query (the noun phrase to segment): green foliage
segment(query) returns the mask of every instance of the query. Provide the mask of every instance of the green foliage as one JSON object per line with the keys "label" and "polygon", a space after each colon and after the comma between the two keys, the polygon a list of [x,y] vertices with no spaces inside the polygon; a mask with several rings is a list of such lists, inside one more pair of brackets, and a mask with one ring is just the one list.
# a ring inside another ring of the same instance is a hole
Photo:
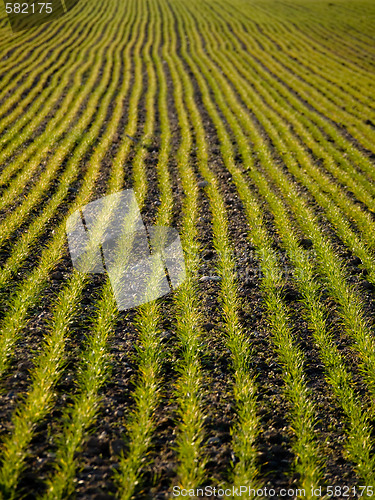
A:
{"label": "green foliage", "polygon": [[[262,403],[253,363],[258,349],[251,344],[252,333],[241,320],[242,310],[253,305],[240,298],[242,286],[232,229],[236,224],[236,210],[242,210],[261,275],[259,279],[265,326],[282,381],[280,392],[286,403],[294,464],[288,472],[311,499],[311,488],[324,483],[323,437],[316,427],[321,417],[317,395],[309,389],[310,377],[294,314],[300,311],[324,369],[325,390],[344,423],[340,435],[345,456],[361,483],[373,484],[375,466],[373,433],[375,384],[375,348],[372,318],[360,289],[354,285],[342,250],[360,258],[358,273],[375,285],[374,161],[375,113],[373,103],[374,55],[372,30],[375,10],[369,0],[341,0],[245,1],[213,0],[137,0],[88,3],[82,0],[64,20],[1,40],[0,125],[1,200],[0,245],[5,261],[0,272],[0,291],[5,300],[0,329],[0,381],[9,385],[13,359],[37,304],[45,299],[50,276],[66,253],[66,217],[103,192],[108,194],[133,186],[139,206],[145,209],[158,193],[157,225],[178,225],[185,256],[188,277],[172,297],[139,306],[133,325],[137,334],[134,377],[129,410],[124,419],[124,449],[113,476],[118,498],[130,500],[144,494],[145,480],[156,457],[154,449],[159,413],[167,401],[167,416],[174,424],[172,443],[168,444],[178,463],[170,484],[192,489],[210,483],[261,488],[267,479],[261,475]],[[19,484],[33,451],[33,440],[54,409],[58,384],[65,371],[70,338],[74,336],[88,277],[74,271],[56,294],[35,353],[25,392],[12,409],[10,428],[1,435],[0,493],[5,499],[22,497]],[[53,500],[73,497],[85,442],[98,420],[102,396],[111,373],[110,342],[120,319],[108,280],[96,295],[74,371],[75,388],[53,428],[54,462],[39,497]],[[228,468],[210,479],[208,408],[211,375],[203,361],[212,335],[202,328],[205,316],[200,278],[202,244],[200,218],[209,214],[218,283],[215,293],[221,324],[219,336],[230,360],[223,396],[233,401],[229,448],[232,460]],[[299,294],[299,303],[289,309],[283,292],[287,278]],[[173,346],[162,341],[163,320],[172,324]],[[238,194],[239,203],[230,209],[226,204],[226,191]],[[301,238],[309,238],[311,249],[301,248]],[[280,259],[281,250],[288,263],[288,277]],[[351,339],[346,351],[337,344],[344,339]],[[354,377],[352,359],[356,360],[360,377]],[[124,178],[130,163],[133,178]],[[165,377],[166,359],[173,365]],[[198,188],[198,177],[208,184]]]}

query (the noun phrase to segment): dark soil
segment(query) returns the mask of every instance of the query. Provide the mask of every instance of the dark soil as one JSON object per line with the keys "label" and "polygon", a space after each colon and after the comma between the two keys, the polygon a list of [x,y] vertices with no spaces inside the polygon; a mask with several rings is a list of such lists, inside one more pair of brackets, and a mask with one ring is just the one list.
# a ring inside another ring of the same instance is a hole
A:
{"label": "dark soil", "polygon": [[[296,488],[299,479],[294,467],[293,431],[289,417],[290,406],[286,397],[282,371],[269,328],[262,287],[262,273],[256,253],[248,238],[249,229],[244,210],[231,177],[224,166],[216,130],[203,104],[198,84],[193,81],[209,147],[209,166],[219,181],[228,213],[231,240],[235,249],[239,294],[242,301],[240,317],[252,348],[251,369],[256,380],[261,432],[257,442],[259,471],[267,488]],[[198,278],[202,320],[202,401],[205,413],[206,485],[221,486],[230,479],[229,472],[236,460],[231,445],[231,429],[237,419],[233,399],[233,377],[229,351],[225,342],[225,331],[219,299],[220,281],[215,279],[217,258],[213,241],[210,207],[205,190],[207,183],[198,170],[194,144],[190,159],[200,191],[199,238],[201,246],[201,265]],[[102,399],[95,423],[86,438],[79,456],[79,467],[75,481],[75,497],[84,500],[108,500],[115,497],[114,471],[118,468],[119,456],[127,450],[126,424],[134,406],[133,394],[138,372],[136,350],[138,335],[134,322],[136,310],[121,312],[109,344],[111,373],[101,392]],[[288,308],[295,342],[304,353],[306,379],[317,413],[316,435],[320,444],[326,484],[352,487],[360,484],[353,465],[345,459],[345,437],[347,423],[326,381],[320,354],[302,314],[301,297],[292,279],[290,263],[283,248],[267,206],[263,200],[264,219],[285,272],[283,299]],[[54,437],[60,428],[63,411],[72,401],[78,364],[95,310],[95,305],[106,276],[91,276],[83,292],[79,310],[71,326],[66,351],[66,368],[56,388],[56,400],[48,416],[37,426],[19,488],[19,499],[32,500],[43,491],[45,481],[53,470],[56,447]],[[161,403],[155,415],[156,432],[135,497],[140,500],[165,500],[171,497],[172,486],[177,485],[176,424],[178,417],[174,389],[178,376],[175,367],[179,352],[173,313],[173,298],[170,294],[159,299],[161,310],[161,340],[165,349]],[[0,396],[0,438],[4,438],[11,429],[12,414],[28,389],[34,361],[41,349],[43,337],[47,332],[54,302],[73,270],[67,246],[63,257],[52,274],[40,300],[30,312],[30,319],[16,346],[10,369],[3,382],[3,391]],[[42,250],[77,195],[93,146],[83,159],[81,172],[35,249],[22,266],[10,287],[0,291],[4,303],[9,301],[9,295],[39,260]],[[375,302],[372,285],[367,281],[359,258],[351,254],[336,236],[311,196],[308,201],[314,208],[328,236],[334,240],[338,254],[346,260],[350,280],[361,288],[366,313],[372,321],[375,317]],[[169,166],[175,204],[171,225],[180,230],[183,194],[176,161],[176,152],[181,140],[177,116],[173,101],[173,84],[165,66],[168,82],[168,108],[172,134]],[[160,149],[160,121],[157,121],[153,139],[148,147],[145,165],[149,185],[147,198],[142,214],[146,225],[155,224],[160,198],[156,168]],[[342,332],[335,305],[327,294],[321,297],[331,314],[328,323],[335,335],[336,343],[352,372],[355,385],[364,401],[368,398],[349,340]],[[118,150],[127,123],[128,99],[124,104],[123,117],[101,166],[101,171],[93,198],[105,195],[113,158]],[[132,187],[132,161],[140,144],[145,123],[145,101],[143,96],[138,106],[139,122],[130,153],[124,165],[124,189]],[[18,237],[34,217],[38,215],[57,186],[56,182],[23,226],[6,243],[0,253],[1,261],[5,262]],[[300,243],[305,250],[313,252],[311,240],[300,231]],[[249,180],[249,185],[258,199],[260,195]]]}

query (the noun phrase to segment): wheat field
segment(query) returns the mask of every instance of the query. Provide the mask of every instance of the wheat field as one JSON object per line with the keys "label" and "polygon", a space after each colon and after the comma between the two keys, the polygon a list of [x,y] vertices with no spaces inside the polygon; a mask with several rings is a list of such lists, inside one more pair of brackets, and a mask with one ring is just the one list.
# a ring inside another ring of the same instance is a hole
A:
{"label": "wheat field", "polygon": [[[0,496],[5,499],[167,499],[184,496],[191,498],[372,498],[375,487],[374,425],[375,410],[375,3],[368,0],[81,0],[61,19],[13,34],[3,6],[0,22],[0,260],[1,331],[0,336]],[[177,228],[184,252],[186,279],[175,291],[125,312],[118,309],[108,275],[83,273],[72,267],[65,226],[69,217],[89,202],[126,189],[133,189],[145,223]]]}

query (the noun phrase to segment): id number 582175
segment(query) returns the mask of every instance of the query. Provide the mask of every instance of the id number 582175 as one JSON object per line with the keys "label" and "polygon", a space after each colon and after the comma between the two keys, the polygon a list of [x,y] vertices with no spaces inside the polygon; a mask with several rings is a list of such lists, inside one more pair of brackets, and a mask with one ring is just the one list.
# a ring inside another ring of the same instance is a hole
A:
{"label": "id number 582175", "polygon": [[30,4],[26,3],[6,3],[6,14],[12,14],[10,13],[17,14],[40,13],[44,12],[48,14],[52,12],[52,3],[41,3],[31,3]]}

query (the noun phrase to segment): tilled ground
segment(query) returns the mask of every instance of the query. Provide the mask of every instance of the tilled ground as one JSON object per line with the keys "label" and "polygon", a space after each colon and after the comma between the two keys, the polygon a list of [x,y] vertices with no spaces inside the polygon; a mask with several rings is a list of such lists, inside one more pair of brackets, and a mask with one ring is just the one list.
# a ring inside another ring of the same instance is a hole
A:
{"label": "tilled ground", "polygon": [[[218,179],[227,210],[230,234],[236,257],[239,296],[241,300],[240,318],[252,349],[251,369],[256,381],[260,431],[257,442],[259,472],[267,488],[298,488],[299,476],[294,470],[291,446],[294,435],[290,419],[291,408],[286,398],[282,372],[267,320],[260,264],[248,237],[249,225],[232,179],[223,162],[220,139],[205,107],[199,87],[191,72],[184,68],[193,82],[196,99],[209,146],[209,167]],[[220,283],[216,272],[217,257],[213,243],[212,216],[203,178],[200,174],[195,143],[191,151],[190,162],[200,186],[199,240],[201,247],[198,282],[202,322],[202,404],[205,416],[206,485],[221,486],[230,480],[229,472],[236,459],[231,446],[231,430],[236,420],[233,392],[233,376],[219,298]],[[77,499],[108,500],[116,494],[114,475],[120,454],[127,452],[127,423],[134,407],[133,393],[138,375],[136,350],[138,335],[134,323],[137,310],[121,312],[109,343],[111,374],[101,392],[102,397],[95,424],[86,437],[79,459],[80,467],[75,480],[75,495]],[[302,312],[301,297],[294,284],[291,266],[267,206],[248,177],[248,184],[262,204],[266,224],[284,272],[283,300],[288,307],[295,342],[304,353],[306,378],[316,406],[317,418],[316,432],[324,462],[324,483],[330,485],[358,486],[359,482],[352,463],[346,459],[344,447],[347,423],[325,379],[325,369]],[[76,389],[77,368],[106,276],[91,276],[83,291],[79,310],[70,326],[65,369],[55,389],[55,402],[47,416],[36,428],[18,490],[20,499],[32,500],[44,491],[46,480],[51,474],[56,456],[56,436],[61,427],[63,410],[70,405]],[[180,354],[176,334],[173,294],[159,299],[161,314],[161,339],[164,351],[161,385],[161,402],[155,414],[156,429],[151,449],[145,458],[143,475],[134,497],[140,500],[165,500],[171,498],[173,485],[177,485],[176,425],[178,421],[177,405],[174,391],[178,376],[175,367]],[[29,313],[30,318],[17,343],[10,368],[5,377],[0,398],[0,440],[12,430],[11,417],[29,389],[31,371],[52,318],[53,304],[73,270],[67,245],[63,257],[52,274],[42,296]],[[322,209],[303,186],[298,187],[313,208],[328,237],[333,241],[338,255],[347,261],[349,281],[360,289],[366,316],[371,322],[375,320],[374,290],[360,266],[361,262],[337,238]],[[83,159],[79,177],[70,188],[67,197],[12,282],[0,292],[0,298],[5,302],[39,259],[44,247],[79,192],[88,162],[106,129],[105,121],[98,137]],[[174,103],[172,78],[165,64],[168,86],[168,107],[171,132],[171,150],[168,164],[174,199],[172,226],[181,231],[183,193],[176,157],[181,140],[178,118]],[[142,216],[146,225],[154,225],[160,204],[157,168],[161,143],[161,124],[157,112],[155,130],[145,158],[148,188]],[[327,324],[335,335],[335,343],[353,374],[354,387],[365,400],[368,396],[350,340],[343,333],[334,302],[323,288],[322,301],[332,313]],[[102,163],[94,198],[105,196],[113,160],[122,140],[128,117],[129,101],[124,99],[123,115]],[[138,106],[137,133],[124,167],[124,189],[131,188],[133,162],[146,122],[146,101],[143,95]],[[26,221],[5,243],[0,252],[1,259],[4,263],[30,221],[39,214],[58,185],[58,177]],[[44,168],[42,165],[12,209],[30,192]],[[299,230],[300,244],[313,254],[311,241]],[[269,140],[274,161],[282,164],[282,159]],[[370,153],[351,137],[356,148],[366,153]],[[47,119],[30,140],[35,139],[47,124]],[[5,220],[8,214],[6,209],[0,216]],[[235,161],[242,166],[239,152]],[[111,104],[106,118],[114,112]],[[144,89],[148,82],[144,72]],[[62,162],[60,174],[66,166]]]}

